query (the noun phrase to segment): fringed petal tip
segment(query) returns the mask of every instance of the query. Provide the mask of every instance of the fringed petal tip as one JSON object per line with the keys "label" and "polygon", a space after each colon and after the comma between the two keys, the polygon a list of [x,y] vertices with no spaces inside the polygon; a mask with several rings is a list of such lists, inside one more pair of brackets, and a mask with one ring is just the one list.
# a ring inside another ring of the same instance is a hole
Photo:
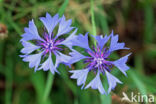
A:
{"label": "fringed petal tip", "polygon": [[44,69],[42,70],[46,71],[50,70],[52,74],[55,74],[53,73],[58,72],[55,66],[54,65],[52,59],[51,54],[50,52],[48,59],[43,63],[39,69]]}
{"label": "fringed petal tip", "polygon": [[96,40],[97,43],[101,50],[102,50],[105,45],[108,41],[110,39],[111,35],[107,36],[106,34],[105,37],[102,37],[102,35],[100,36],[93,36]]}
{"label": "fringed petal tip", "polygon": [[89,70],[87,69],[84,69],[80,70],[73,70],[68,72],[72,73],[72,76],[69,78],[76,79],[77,79],[77,85],[80,86],[82,85],[81,89],[83,89],[86,81]]}
{"label": "fringed petal tip", "polygon": [[32,44],[29,42],[25,41],[21,41],[22,44],[24,48],[20,51],[21,53],[25,54],[29,54],[36,50],[40,48],[40,46],[35,46],[37,45]]}
{"label": "fringed petal tip", "polygon": [[46,28],[49,34],[51,35],[53,31],[53,30],[57,25],[60,21],[59,16],[58,14],[54,15],[53,17],[48,13],[46,13],[46,17],[40,17],[40,19]]}
{"label": "fringed petal tip", "polygon": [[26,40],[24,41],[33,40],[44,40],[39,36],[38,31],[36,25],[34,23],[33,18],[30,22],[29,20],[29,27],[24,28],[25,33],[22,35],[21,34],[22,38],[21,40]]}
{"label": "fringed petal tip", "polygon": [[108,95],[111,91],[111,90],[115,89],[115,88],[117,84],[118,83],[122,84],[122,82],[114,76],[108,72],[106,71],[105,71],[108,82],[109,86],[108,91]]}
{"label": "fringed petal tip", "polygon": [[90,87],[93,89],[98,89],[101,94],[106,94],[106,93],[103,87],[100,77],[100,72],[98,72],[96,76],[85,88],[86,89]]}
{"label": "fringed petal tip", "polygon": [[119,38],[118,40],[118,35],[114,35],[113,30],[111,34],[110,33],[111,39],[111,41],[109,51],[111,52],[122,49],[130,49],[126,47],[125,48],[125,43],[120,43],[118,42]]}
{"label": "fringed petal tip", "polygon": [[77,35],[75,35],[78,29],[76,27],[75,30],[68,36],[70,37],[68,37],[63,41],[59,44],[62,44],[66,46],[70,49],[72,49],[73,44],[72,43],[76,38]]}
{"label": "fringed petal tip", "polygon": [[88,58],[77,51],[72,49],[71,50],[73,51],[68,54],[72,57],[71,58],[70,63],[72,64],[77,62],[83,59]]}
{"label": "fringed petal tip", "polygon": [[60,22],[57,35],[56,36],[58,37],[64,34],[66,34],[70,32],[70,31],[74,29],[74,27],[71,27],[72,20],[70,19],[66,21],[65,18],[64,14],[60,20]]}
{"label": "fringed petal tip", "polygon": [[24,62],[29,62],[29,67],[31,68],[35,67],[35,71],[38,70],[38,67],[40,63],[42,54],[44,53],[42,51],[41,53],[30,55],[24,56],[23,59]]}
{"label": "fringed petal tip", "polygon": [[126,72],[129,68],[126,64],[126,63],[128,59],[128,57],[133,53],[129,53],[129,54],[123,57],[122,57],[119,59],[113,62],[112,63],[126,76],[127,76]]}
{"label": "fringed petal tip", "polygon": [[72,40],[72,45],[75,46],[76,46],[86,49],[91,50],[89,46],[88,39],[88,33],[87,33],[84,35],[80,34],[75,37],[77,38],[74,38],[73,42]]}
{"label": "fringed petal tip", "polygon": [[58,67],[60,63],[62,63],[69,66],[71,65],[71,62],[70,61],[72,57],[64,54],[60,52],[57,51],[56,58],[55,67],[57,68]]}

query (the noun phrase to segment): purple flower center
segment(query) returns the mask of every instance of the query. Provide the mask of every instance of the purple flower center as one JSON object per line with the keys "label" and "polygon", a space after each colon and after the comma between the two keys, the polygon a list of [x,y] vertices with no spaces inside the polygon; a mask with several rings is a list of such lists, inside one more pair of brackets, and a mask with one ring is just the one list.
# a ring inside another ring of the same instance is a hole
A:
{"label": "purple flower center", "polygon": [[84,62],[84,63],[88,63],[87,68],[89,68],[90,72],[91,70],[95,71],[100,70],[103,74],[105,69],[106,70],[110,72],[111,71],[110,68],[111,68],[113,64],[109,61],[107,61],[108,57],[110,54],[110,52],[105,48],[101,50],[97,47],[96,50],[94,47],[93,49],[95,50],[91,51],[87,50],[87,53],[92,57],[88,57]]}
{"label": "purple flower center", "polygon": [[48,53],[49,52],[53,52],[55,55],[56,50],[62,50],[61,46],[59,46],[59,43],[63,41],[65,39],[55,40],[57,39],[52,36],[54,36],[53,33],[50,35],[48,35],[45,31],[43,35],[44,39],[43,41],[37,41],[37,45],[41,46],[42,49],[45,50],[44,55]]}

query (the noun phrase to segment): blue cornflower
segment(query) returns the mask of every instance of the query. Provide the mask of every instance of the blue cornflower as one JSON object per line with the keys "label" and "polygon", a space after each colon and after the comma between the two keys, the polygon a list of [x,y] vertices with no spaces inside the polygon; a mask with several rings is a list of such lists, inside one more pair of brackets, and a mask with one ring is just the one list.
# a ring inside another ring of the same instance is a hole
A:
{"label": "blue cornflower", "polygon": [[[106,94],[105,90],[104,89],[100,78],[100,74],[105,75],[106,75],[108,82],[109,86],[108,91],[109,94],[112,88],[113,89],[116,87],[117,83],[122,83],[121,81],[110,73],[113,66],[116,66],[125,76],[126,74],[126,72],[129,68],[126,64],[129,54],[115,61],[110,61],[110,59],[109,57],[112,52],[117,50],[124,49],[128,49],[130,48],[126,48],[124,43],[118,43],[118,35],[113,35],[113,31],[109,36],[106,35],[105,37],[99,36],[92,36],[95,38],[96,42],[96,46],[92,49],[89,47],[88,40],[88,33],[85,34],[85,36],[81,35],[83,34],[78,34],[80,35],[74,37],[73,42],[73,46],[78,46],[85,49],[85,53],[89,54],[88,55],[84,55],[75,50],[73,50],[70,54],[74,57],[72,61],[75,62],[79,61],[80,60],[84,60],[84,64],[85,63],[88,65],[83,69],[70,71],[70,73],[73,73],[71,77],[71,78],[76,79],[77,79],[77,85],[80,86],[81,84],[83,89],[85,85],[85,84],[88,74],[88,72],[93,72],[96,74],[95,78],[84,88],[86,89],[90,87],[93,89],[98,89],[101,94]],[[106,43],[107,43],[109,39],[111,39],[109,47],[106,47]]]}
{"label": "blue cornflower", "polygon": [[[71,43],[70,41],[76,32],[77,30],[76,28],[73,33],[68,37],[65,40],[64,35],[66,34],[67,34],[75,28],[73,27],[71,27],[72,20],[71,19],[66,21],[64,14],[60,19],[58,14],[52,17],[50,14],[46,13],[46,17],[41,17],[40,19],[41,21],[44,25],[44,30],[42,34],[43,35],[39,35],[36,25],[35,25],[33,20],[32,19],[29,23],[29,27],[27,27],[24,29],[25,33],[22,36],[21,42],[24,48],[20,51],[25,55],[21,55],[19,56],[23,57],[23,61],[28,62],[29,62],[29,67],[31,68],[35,67],[35,71],[43,69],[45,71],[49,70],[54,74],[55,72],[59,72],[57,70],[57,68],[61,62],[62,63],[68,65],[72,64],[71,62],[70,64],[71,56],[60,53],[65,49],[62,47],[68,47],[68,49],[71,49]],[[54,34],[54,29],[58,27],[58,30],[56,29],[56,34]],[[56,56],[54,57],[56,58],[52,58],[52,55]],[[39,63],[44,62],[41,64]],[[62,36],[63,34],[63,37],[60,36]]]}

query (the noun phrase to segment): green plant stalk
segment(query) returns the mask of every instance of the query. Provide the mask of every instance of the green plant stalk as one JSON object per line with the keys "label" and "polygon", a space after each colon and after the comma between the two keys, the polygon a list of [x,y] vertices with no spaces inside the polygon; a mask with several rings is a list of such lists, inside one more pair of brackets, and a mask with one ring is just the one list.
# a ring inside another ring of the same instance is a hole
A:
{"label": "green plant stalk", "polygon": [[43,101],[44,103],[47,99],[50,93],[53,82],[54,78],[54,75],[49,71],[46,84],[45,90],[43,96]]}
{"label": "green plant stalk", "polygon": [[[50,73],[49,71],[48,76],[46,84],[45,89],[43,96],[43,101],[44,103],[47,99],[50,93],[51,88],[53,83],[54,75],[52,75],[51,71]],[[64,12],[66,7],[67,7],[69,0],[65,0],[63,4],[60,8],[59,11],[59,15],[62,16]]]}
{"label": "green plant stalk", "polygon": [[144,42],[145,44],[149,44],[152,43],[154,38],[153,39],[154,33],[153,35],[154,31],[154,11],[152,7],[152,2],[149,0],[150,1],[146,0],[148,1],[145,0],[144,9],[145,22],[144,25],[145,23],[144,27],[145,25],[144,30]]}
{"label": "green plant stalk", "polygon": [[59,10],[60,11],[58,11],[60,16],[62,16],[65,10],[65,9],[67,6],[69,2],[69,0],[65,0],[63,4]]}
{"label": "green plant stalk", "polygon": [[12,57],[11,59],[9,54],[6,59],[5,73],[6,81],[6,85],[5,98],[5,104],[11,104],[12,100],[12,92],[13,78],[13,66],[14,68],[13,63]]}
{"label": "green plant stalk", "polygon": [[93,31],[92,32],[93,35],[96,36],[96,27],[94,14],[94,2],[95,1],[91,0],[91,16],[92,28]]}
{"label": "green plant stalk", "polygon": [[[92,35],[95,36],[96,36],[96,27],[94,13],[94,1],[92,0],[90,0],[91,6],[91,10],[90,8],[91,13],[91,17],[92,29]],[[96,42],[95,42],[93,37],[89,36],[91,37],[91,40],[94,44],[96,47]]]}
{"label": "green plant stalk", "polygon": [[[93,32],[92,33],[95,37],[96,35],[96,27],[94,13],[94,2],[95,1],[91,0],[91,18],[92,26],[92,30]],[[101,102],[104,104],[111,104],[111,95],[100,95]],[[96,47],[96,41],[95,43],[94,39],[92,39],[93,42]],[[106,23],[106,25],[107,25],[107,24]],[[107,31],[108,31],[108,30],[107,29]]]}
{"label": "green plant stalk", "polygon": [[[136,74],[136,71],[135,71],[131,68],[129,71],[128,75],[132,78],[133,82],[141,93],[143,95],[147,95],[147,93],[146,88],[144,84]],[[147,103],[145,98],[143,98],[145,103],[145,104],[149,104]]]}

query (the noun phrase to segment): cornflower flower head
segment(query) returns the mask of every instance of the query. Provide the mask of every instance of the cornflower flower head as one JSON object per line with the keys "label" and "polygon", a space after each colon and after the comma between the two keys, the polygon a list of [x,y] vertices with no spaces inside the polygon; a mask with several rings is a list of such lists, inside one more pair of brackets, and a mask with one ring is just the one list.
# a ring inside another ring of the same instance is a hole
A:
{"label": "cornflower flower head", "polygon": [[[34,67],[36,69],[34,69],[35,71],[43,69],[45,71],[49,70],[54,74],[55,72],[59,72],[56,70],[60,63],[70,66],[71,63],[70,62],[71,57],[70,55],[66,55],[61,52],[65,50],[66,49],[62,47],[65,47],[71,50],[71,45],[70,41],[76,32],[77,30],[76,28],[73,33],[72,33],[66,38],[64,38],[64,35],[69,34],[74,28],[75,27],[71,27],[72,20],[71,19],[66,21],[64,14],[60,19],[58,14],[52,17],[49,13],[46,13],[46,17],[40,17],[40,21],[42,22],[44,26],[44,30],[42,34],[43,35],[39,35],[38,30],[32,19],[29,23],[29,27],[27,27],[24,29],[25,33],[22,36],[21,42],[24,48],[20,51],[25,55],[20,55],[23,59],[24,62],[29,62],[29,67],[32,68]],[[54,33],[54,28],[57,31],[55,35]],[[53,54],[55,58],[51,58]],[[57,28],[58,25],[58,29],[55,28]],[[42,64],[40,63],[43,62]]]}
{"label": "cornflower flower head", "polygon": [[[85,53],[89,54],[87,56],[82,54],[75,50],[73,50],[73,52],[69,53],[73,56],[73,60],[71,61],[76,62],[82,60],[86,63],[87,66],[83,69],[69,71],[72,73],[71,79],[77,79],[77,84],[78,86],[82,85],[82,89],[86,89],[90,87],[93,89],[98,89],[101,94],[107,94],[107,93],[104,88],[102,82],[100,78],[100,75],[106,75],[108,82],[109,87],[108,89],[108,93],[110,93],[110,91],[116,87],[117,83],[122,83],[120,80],[110,73],[113,66],[116,66],[126,77],[126,72],[129,68],[126,64],[129,54],[117,60],[113,61],[111,61],[109,57],[113,51],[119,50],[122,49],[128,49],[130,48],[126,48],[124,43],[119,43],[118,40],[118,35],[114,35],[112,30],[112,32],[109,36],[105,35],[105,37],[99,36],[93,36],[93,37],[96,41],[96,46],[95,46],[91,49],[88,43],[88,33],[84,34],[86,35],[84,36],[81,34],[80,34],[73,39],[72,44],[73,46],[77,46],[85,49]],[[85,85],[89,71],[95,73],[95,77],[89,84],[85,86]],[[107,41],[110,40],[110,45],[108,48],[106,45]]]}

